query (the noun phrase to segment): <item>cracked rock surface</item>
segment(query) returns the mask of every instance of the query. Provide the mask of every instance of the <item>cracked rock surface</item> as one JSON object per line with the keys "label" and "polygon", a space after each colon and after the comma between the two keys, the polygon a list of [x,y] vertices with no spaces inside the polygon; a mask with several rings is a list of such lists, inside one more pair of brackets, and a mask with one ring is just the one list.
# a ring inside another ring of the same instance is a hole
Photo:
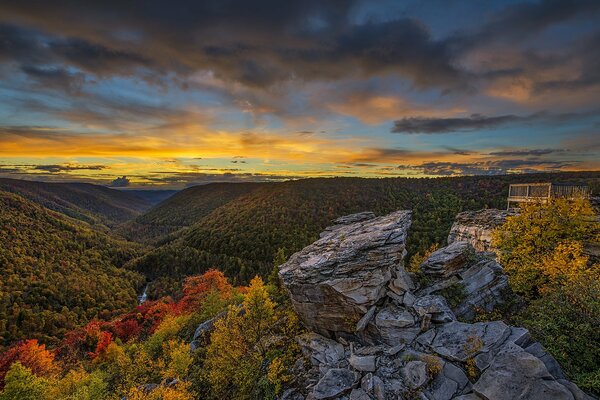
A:
{"label": "cracked rock surface", "polygon": [[280,270],[280,276],[292,299],[292,303],[303,323],[311,331],[296,338],[305,356],[295,364],[296,385],[283,391],[282,399],[306,400],[323,399],[381,400],[414,398],[433,400],[593,399],[567,380],[556,360],[538,343],[534,342],[526,329],[509,326],[501,321],[468,323],[477,307],[489,311],[502,302],[510,290],[501,266],[467,241],[457,241],[433,254],[423,264],[421,270],[428,284],[421,284],[403,268],[406,237],[411,215],[409,211],[400,211],[377,218],[371,213],[361,213],[342,218],[324,232],[319,240],[293,256]]}

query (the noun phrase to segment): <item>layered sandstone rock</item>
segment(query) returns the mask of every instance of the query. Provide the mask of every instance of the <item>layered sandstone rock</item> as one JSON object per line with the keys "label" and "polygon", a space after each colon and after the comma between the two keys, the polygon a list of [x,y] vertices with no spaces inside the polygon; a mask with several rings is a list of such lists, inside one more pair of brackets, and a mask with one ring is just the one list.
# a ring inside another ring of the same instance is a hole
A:
{"label": "layered sandstone rock", "polygon": [[376,400],[416,398],[432,400],[548,399],[553,400],[592,399],[566,379],[555,359],[533,340],[525,328],[507,326],[502,320],[475,324],[465,322],[478,308],[491,309],[502,301],[509,288],[501,266],[484,253],[476,252],[469,242],[452,243],[448,248],[441,249],[422,264],[422,276],[427,279],[416,279],[405,271],[402,264],[406,231],[410,223],[410,213],[402,211],[378,218],[365,213],[338,220],[337,225],[325,231],[320,240],[293,256],[279,273],[303,322],[312,331],[297,337],[306,361],[299,360],[296,367],[297,381],[304,384],[285,390],[281,400],[337,399]]}
{"label": "layered sandstone rock", "polygon": [[337,220],[336,225],[323,232],[319,240],[294,255],[280,269],[279,275],[290,294],[293,306],[308,328],[327,336],[332,332],[353,332],[357,323],[373,305],[385,297],[388,284],[397,277],[397,270],[402,268],[407,231],[411,223],[411,211],[399,211],[382,217],[375,217],[370,213],[357,214]]}
{"label": "layered sandstone rock", "polygon": [[485,209],[477,211],[467,211],[459,213],[456,217],[454,223],[451,228],[448,238],[448,245],[460,241],[465,241],[471,244],[477,251],[486,252],[493,252],[492,241],[492,232],[506,221],[506,217],[517,214],[514,210]]}

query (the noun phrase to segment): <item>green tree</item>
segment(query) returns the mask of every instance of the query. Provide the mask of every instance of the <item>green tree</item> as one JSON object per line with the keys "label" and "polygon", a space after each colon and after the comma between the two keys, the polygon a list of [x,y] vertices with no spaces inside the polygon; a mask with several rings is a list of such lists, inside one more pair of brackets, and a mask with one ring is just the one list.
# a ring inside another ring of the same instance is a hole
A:
{"label": "green tree", "polygon": [[46,379],[35,376],[30,369],[25,367],[19,362],[15,362],[11,367],[6,376],[4,389],[0,394],[0,400],[40,400],[45,398],[45,394],[48,387],[48,382]]}

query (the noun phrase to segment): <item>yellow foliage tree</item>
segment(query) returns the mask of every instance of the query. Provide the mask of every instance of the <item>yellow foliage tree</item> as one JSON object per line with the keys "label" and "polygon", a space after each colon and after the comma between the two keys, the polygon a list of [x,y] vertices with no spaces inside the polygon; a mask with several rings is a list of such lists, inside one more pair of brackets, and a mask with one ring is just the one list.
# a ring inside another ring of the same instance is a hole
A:
{"label": "yellow foliage tree", "polygon": [[255,277],[251,282],[243,301],[242,308],[230,306],[226,317],[219,320],[215,323],[215,329],[211,337],[211,342],[207,349],[207,356],[205,364],[213,398],[245,399],[257,398],[258,382],[263,372],[261,366],[265,358],[267,349],[266,340],[274,320],[274,311],[275,305],[270,299],[263,281],[259,277]]}
{"label": "yellow foliage tree", "polygon": [[493,233],[493,243],[499,252],[499,258],[511,280],[511,287],[518,293],[528,299],[538,298],[540,289],[546,286],[552,275],[558,272],[550,267],[553,257],[557,262],[562,257],[568,257],[567,253],[575,251],[573,243],[588,240],[595,240],[598,236],[598,224],[594,223],[595,213],[589,201],[583,198],[573,199],[562,199],[558,198],[546,203],[533,203],[523,204],[519,214],[508,218],[506,222]]}

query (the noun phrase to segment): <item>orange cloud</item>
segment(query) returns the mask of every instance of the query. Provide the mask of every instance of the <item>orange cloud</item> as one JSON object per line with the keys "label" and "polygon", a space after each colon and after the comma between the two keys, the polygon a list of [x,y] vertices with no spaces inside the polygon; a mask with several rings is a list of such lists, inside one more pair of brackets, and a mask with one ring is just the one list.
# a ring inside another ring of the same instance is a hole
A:
{"label": "orange cloud", "polygon": [[353,117],[367,124],[379,124],[388,121],[406,117],[418,116],[423,117],[440,117],[458,114],[467,111],[460,108],[440,109],[413,104],[404,99],[393,96],[373,96],[361,94],[354,94],[339,102],[330,103],[327,107],[332,111],[339,114]]}

